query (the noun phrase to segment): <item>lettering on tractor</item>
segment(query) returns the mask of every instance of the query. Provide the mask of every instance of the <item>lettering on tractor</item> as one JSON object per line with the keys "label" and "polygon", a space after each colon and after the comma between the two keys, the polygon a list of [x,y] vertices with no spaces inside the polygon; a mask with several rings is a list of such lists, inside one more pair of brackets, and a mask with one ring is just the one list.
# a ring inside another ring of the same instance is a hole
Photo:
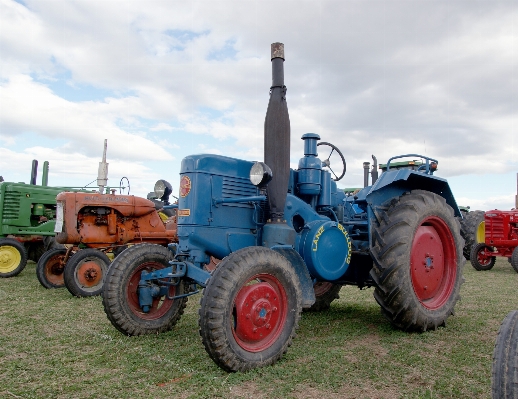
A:
{"label": "lettering on tractor", "polygon": [[[108,271],[102,293],[104,310],[112,324],[125,335],[154,334],[170,330],[180,318],[187,297],[203,288],[199,312],[199,330],[205,350],[218,366],[227,371],[242,371],[273,364],[281,358],[293,341],[303,309],[316,311],[328,308],[344,285],[374,288],[374,296],[383,314],[394,327],[408,331],[425,331],[443,326],[454,310],[463,280],[462,274],[464,241],[460,235],[459,210],[447,181],[434,175],[439,161],[416,154],[402,155],[388,159],[386,169],[374,183],[348,196],[336,186],[346,171],[346,161],[341,151],[331,143],[321,142],[318,133],[307,133],[302,136],[303,155],[296,169],[290,169],[290,126],[284,81],[284,44],[274,42],[271,53],[272,81],[264,128],[264,161],[255,162],[211,154],[190,155],[181,160],[179,207],[181,211],[190,210],[178,218],[178,242],[165,247],[151,244],[136,245],[127,249],[113,261]],[[391,168],[395,160],[409,157],[421,159],[422,163],[412,168]],[[213,258],[222,260],[211,273],[204,268]]]}

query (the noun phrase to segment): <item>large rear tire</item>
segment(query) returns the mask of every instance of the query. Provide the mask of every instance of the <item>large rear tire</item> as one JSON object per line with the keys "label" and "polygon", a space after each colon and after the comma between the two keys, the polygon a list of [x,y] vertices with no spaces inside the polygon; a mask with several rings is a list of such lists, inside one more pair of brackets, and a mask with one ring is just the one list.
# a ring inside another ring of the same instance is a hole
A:
{"label": "large rear tire", "polygon": [[28,259],[37,263],[46,250],[42,241],[38,242],[33,242],[27,245],[28,244],[25,245],[26,251],[28,255]]}
{"label": "large rear tire", "polygon": [[287,350],[295,336],[302,308],[299,282],[291,264],[286,258],[272,250],[262,247],[247,247],[231,254],[222,261],[215,270],[204,291],[199,312],[199,325],[202,341],[208,354],[218,366],[228,371],[243,371],[272,364],[279,360]]}
{"label": "large rear tire", "polygon": [[11,238],[2,238],[0,241],[0,277],[3,278],[12,277],[17,275],[25,268],[27,261],[27,253],[23,244],[16,240]]}
{"label": "large rear tire", "polygon": [[80,250],[69,259],[64,270],[64,281],[65,285],[71,294],[77,297],[84,297],[100,295],[102,290],[103,285],[106,274],[110,265],[110,259],[102,252],[96,249],[90,248]]}
{"label": "large rear tire", "polygon": [[515,247],[510,258],[510,261],[511,265],[516,272],[518,273],[518,247]]}
{"label": "large rear tire", "polygon": [[379,225],[373,227],[373,244],[372,253],[375,263],[370,273],[376,285],[374,296],[385,316],[397,328],[410,331],[417,330],[424,331],[444,325],[448,317],[453,314],[455,304],[459,298],[460,287],[463,281],[462,268],[465,261],[462,250],[464,242],[460,234],[460,226],[454,215],[453,210],[441,196],[427,191],[415,190],[391,201],[385,211],[381,211]]}
{"label": "large rear tire", "polygon": [[492,383],[492,399],[518,399],[518,311],[513,309],[504,319],[501,325],[497,336],[493,354],[492,375],[491,381]]}
{"label": "large rear tire", "polygon": [[65,267],[65,258],[68,251],[64,248],[54,248],[45,252],[38,261],[36,268],[36,273],[38,280],[42,286],[48,289],[64,287],[65,283],[63,274]]}
{"label": "large rear tire", "polygon": [[470,257],[470,261],[475,270],[480,271],[486,271],[492,269],[496,261],[496,257],[492,255],[491,247],[488,246],[484,243],[480,243],[472,246]]}
{"label": "large rear tire", "polygon": [[339,299],[339,293],[342,287],[343,286],[335,284],[328,282],[318,282],[313,285],[316,300],[314,304],[309,308],[302,310],[315,312],[328,310],[331,304],[335,299]]}
{"label": "large rear tire", "polygon": [[470,259],[471,251],[472,247],[479,243],[483,243],[485,240],[485,212],[478,210],[468,212],[462,216],[465,216],[460,220],[461,228],[461,234],[465,241],[464,245],[463,250],[464,257],[468,260]]}
{"label": "large rear tire", "polygon": [[[169,262],[173,257],[173,253],[163,246],[151,244],[139,244],[126,249],[113,261],[107,274],[102,294],[104,310],[108,318],[115,328],[126,335],[135,335],[154,334],[171,330],[178,321],[183,313],[187,303],[188,297],[179,298],[171,300],[165,296],[154,298],[150,311],[145,314],[139,306],[138,287],[142,271],[149,272],[169,267]],[[169,297],[186,294],[185,284],[181,281],[178,286],[170,286],[168,293]]]}

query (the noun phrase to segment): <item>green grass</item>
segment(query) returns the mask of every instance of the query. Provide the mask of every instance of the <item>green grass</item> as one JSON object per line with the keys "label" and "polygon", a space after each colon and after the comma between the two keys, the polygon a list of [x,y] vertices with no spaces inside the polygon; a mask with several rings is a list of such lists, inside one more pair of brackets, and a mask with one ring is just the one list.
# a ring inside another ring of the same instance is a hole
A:
{"label": "green grass", "polygon": [[185,314],[173,331],[159,335],[139,337],[125,337],[112,327],[105,314],[99,297],[79,299],[71,296],[66,289],[46,290],[37,282],[34,263],[30,263],[18,277],[0,280],[0,398],[305,398],[490,398],[491,358],[496,334],[502,320],[511,309],[518,309],[518,298],[515,294],[518,277],[505,258],[499,258],[492,271],[476,272],[468,262],[463,270],[466,281],[461,290],[462,301],[456,306],[456,315],[448,320],[447,327],[424,333],[406,333],[393,329],[381,315],[370,289],[361,291],[354,287],[344,287],[329,311],[303,314],[297,337],[284,358],[275,365],[245,373],[227,373],[218,368],[206,354],[198,334],[197,319],[199,296],[191,297]]}

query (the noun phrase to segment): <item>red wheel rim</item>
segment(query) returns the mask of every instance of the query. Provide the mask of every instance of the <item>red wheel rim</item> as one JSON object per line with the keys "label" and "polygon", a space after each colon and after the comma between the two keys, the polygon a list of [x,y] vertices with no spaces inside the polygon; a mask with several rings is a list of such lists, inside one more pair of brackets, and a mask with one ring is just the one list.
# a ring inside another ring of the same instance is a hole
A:
{"label": "red wheel rim", "polygon": [[328,292],[329,290],[333,288],[334,284],[329,282],[318,282],[313,285],[315,296],[317,297],[321,296]]}
{"label": "red wheel rim", "polygon": [[[148,313],[144,313],[142,310],[139,303],[138,293],[138,289],[141,273],[144,270],[148,272],[164,268],[165,266],[156,262],[148,262],[140,265],[135,269],[129,279],[126,289],[126,294],[127,302],[132,313],[141,319],[148,320],[153,320],[158,319],[166,314],[171,308],[173,306],[174,300],[167,299],[165,296],[153,298],[152,305]],[[174,296],[176,291],[176,287],[170,285],[168,295],[170,296]]]}
{"label": "red wheel rim", "polygon": [[49,259],[45,265],[45,277],[50,284],[57,285],[64,285],[64,274],[63,276],[64,268],[63,261],[66,255],[63,254],[56,254]]}
{"label": "red wheel rim", "polygon": [[455,284],[457,271],[457,256],[454,238],[448,226],[440,217],[430,216],[424,220],[418,228],[414,237],[411,248],[410,265],[412,283],[415,294],[424,307],[431,310],[438,309],[447,302],[453,290]]}
{"label": "red wheel rim", "polygon": [[96,286],[103,281],[103,270],[101,265],[97,262],[93,260],[87,260],[78,267],[76,271],[77,280],[79,284],[83,287],[90,288]]}
{"label": "red wheel rim", "polygon": [[250,352],[257,352],[265,350],[274,343],[283,330],[286,322],[288,310],[287,296],[284,288],[277,278],[271,275],[257,274],[247,281],[236,295],[233,305],[233,314],[232,333],[238,344],[244,349]]}
{"label": "red wheel rim", "polygon": [[478,263],[482,266],[487,266],[491,263],[492,257],[492,256],[489,252],[489,248],[487,247],[482,247],[477,253],[477,259]]}

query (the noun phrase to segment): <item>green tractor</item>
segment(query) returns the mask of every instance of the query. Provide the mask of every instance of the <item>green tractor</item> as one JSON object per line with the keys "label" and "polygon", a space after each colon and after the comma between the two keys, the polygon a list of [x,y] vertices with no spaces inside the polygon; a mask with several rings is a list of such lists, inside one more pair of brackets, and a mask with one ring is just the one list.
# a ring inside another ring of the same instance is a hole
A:
{"label": "green tractor", "polygon": [[30,184],[0,181],[0,277],[4,278],[15,276],[23,270],[28,260],[37,262],[43,253],[49,249],[60,246],[54,240],[54,232],[56,213],[56,195],[63,191],[80,190],[63,187],[51,187],[47,186],[49,165],[48,161],[44,161],[42,180],[41,185],[37,185],[36,181],[38,161],[33,159]]}

